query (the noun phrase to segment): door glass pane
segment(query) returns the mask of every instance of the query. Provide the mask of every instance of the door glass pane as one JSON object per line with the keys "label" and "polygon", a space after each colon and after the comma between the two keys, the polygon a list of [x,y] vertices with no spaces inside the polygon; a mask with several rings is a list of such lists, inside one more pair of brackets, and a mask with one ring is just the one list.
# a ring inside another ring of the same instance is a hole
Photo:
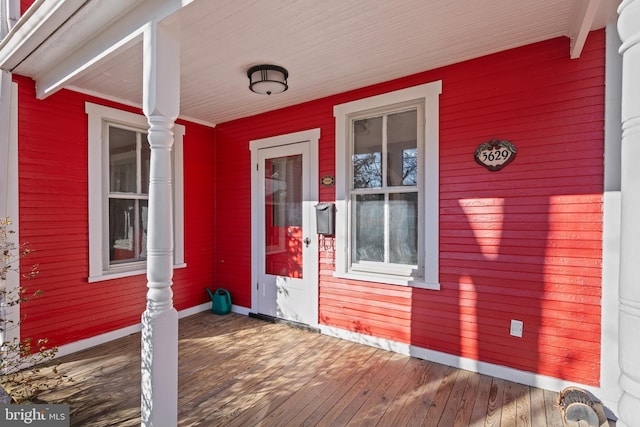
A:
{"label": "door glass pane", "polygon": [[413,186],[417,185],[417,110],[413,110],[389,115],[387,123],[387,162],[388,166],[387,181],[387,186]]}
{"label": "door glass pane", "polygon": [[124,129],[113,127],[109,127],[109,134],[110,192],[129,193],[133,193],[137,192],[137,186],[136,149],[137,145],[136,136],[136,132]]}
{"label": "door glass pane", "polygon": [[353,208],[355,213],[352,217],[352,230],[353,234],[352,245],[352,262],[368,261],[384,262],[384,194],[374,194],[372,195],[356,195],[354,198]]}
{"label": "door glass pane", "polygon": [[354,149],[352,159],[353,189],[364,188],[382,188],[382,117],[375,117],[353,121]]}
{"label": "door glass pane", "polygon": [[418,222],[418,216],[417,193],[411,193],[389,194],[389,255],[391,263],[411,265],[417,265],[417,256],[418,234],[417,230]]}
{"label": "door glass pane", "polygon": [[265,273],[268,274],[302,279],[302,154],[284,157],[265,159],[265,236],[266,252]]}

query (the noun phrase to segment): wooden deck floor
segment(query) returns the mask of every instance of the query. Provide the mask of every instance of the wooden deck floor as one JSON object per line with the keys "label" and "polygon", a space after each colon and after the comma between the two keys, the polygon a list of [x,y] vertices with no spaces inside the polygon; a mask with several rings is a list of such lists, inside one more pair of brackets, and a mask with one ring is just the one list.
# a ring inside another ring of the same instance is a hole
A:
{"label": "wooden deck floor", "polygon": [[[562,426],[561,413],[556,403],[557,393],[534,388],[429,362],[283,325],[270,323],[236,314],[217,316],[208,311],[180,320],[179,369],[179,426],[342,426],[346,425],[369,426]],[[71,405],[71,426],[140,426],[140,335],[136,334],[104,345],[63,357],[59,369],[75,380],[41,396],[46,401],[59,400]]]}

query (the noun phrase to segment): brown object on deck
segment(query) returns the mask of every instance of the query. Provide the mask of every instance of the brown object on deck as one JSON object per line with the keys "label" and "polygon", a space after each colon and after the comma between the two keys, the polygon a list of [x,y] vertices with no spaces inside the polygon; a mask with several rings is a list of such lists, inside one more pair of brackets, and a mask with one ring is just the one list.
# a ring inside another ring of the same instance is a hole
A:
{"label": "brown object on deck", "polygon": [[604,410],[600,402],[595,401],[585,390],[577,387],[567,387],[560,392],[558,399],[558,403],[563,414],[563,422],[566,427],[602,427],[609,426],[609,422],[605,415]]}

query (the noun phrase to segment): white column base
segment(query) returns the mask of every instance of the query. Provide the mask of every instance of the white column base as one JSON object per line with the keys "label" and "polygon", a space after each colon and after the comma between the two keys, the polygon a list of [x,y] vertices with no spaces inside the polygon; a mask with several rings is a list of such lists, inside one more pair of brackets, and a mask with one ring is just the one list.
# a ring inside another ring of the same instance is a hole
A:
{"label": "white column base", "polygon": [[141,363],[142,371],[142,400],[141,405],[143,426],[164,427],[176,426],[178,421],[177,409],[178,391],[178,312],[172,308],[155,314],[146,309],[142,316],[142,359]]}

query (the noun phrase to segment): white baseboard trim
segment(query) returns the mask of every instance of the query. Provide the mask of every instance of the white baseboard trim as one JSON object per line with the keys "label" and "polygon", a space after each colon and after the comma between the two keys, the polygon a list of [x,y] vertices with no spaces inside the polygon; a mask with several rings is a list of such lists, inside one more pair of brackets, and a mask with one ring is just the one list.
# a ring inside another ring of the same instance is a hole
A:
{"label": "white baseboard trim", "polygon": [[558,392],[569,386],[576,386],[588,391],[600,400],[601,388],[566,381],[556,378],[519,370],[499,365],[479,361],[411,345],[349,331],[324,325],[319,325],[321,333],[350,341],[375,347],[453,367],[535,387]]}
{"label": "white baseboard trim", "polygon": [[178,314],[179,319],[180,319],[211,309],[211,302],[207,302],[190,308],[179,311]]}
{"label": "white baseboard trim", "polygon": [[243,315],[248,316],[251,311],[251,309],[249,308],[240,306],[232,305],[232,312]]}
{"label": "white baseboard trim", "polygon": [[[138,323],[130,326],[71,343],[60,346],[56,355],[57,358],[77,352],[118,339],[132,334],[139,333],[142,328],[142,324]],[[211,302],[207,302],[178,312],[178,318],[181,319],[211,309]],[[232,311],[239,314],[248,315],[250,309],[240,306],[232,305]]]}
{"label": "white baseboard trim", "polygon": [[85,339],[84,339],[60,346],[56,355],[57,358],[90,348],[108,342],[133,334],[141,332],[141,323],[109,332]]}

